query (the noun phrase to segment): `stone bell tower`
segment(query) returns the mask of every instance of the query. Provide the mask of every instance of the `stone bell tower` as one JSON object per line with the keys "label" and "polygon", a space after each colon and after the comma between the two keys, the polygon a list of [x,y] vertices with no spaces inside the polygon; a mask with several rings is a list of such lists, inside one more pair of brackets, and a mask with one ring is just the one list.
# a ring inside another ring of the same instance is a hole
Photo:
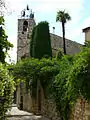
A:
{"label": "stone bell tower", "polygon": [[34,16],[34,12],[33,14],[31,9],[30,11],[28,4],[26,8],[27,9],[22,10],[20,18],[18,20],[18,31],[17,35],[18,33],[17,40],[17,61],[21,59],[21,58],[28,57],[29,57],[30,43],[30,38],[32,30],[36,23],[35,24]]}

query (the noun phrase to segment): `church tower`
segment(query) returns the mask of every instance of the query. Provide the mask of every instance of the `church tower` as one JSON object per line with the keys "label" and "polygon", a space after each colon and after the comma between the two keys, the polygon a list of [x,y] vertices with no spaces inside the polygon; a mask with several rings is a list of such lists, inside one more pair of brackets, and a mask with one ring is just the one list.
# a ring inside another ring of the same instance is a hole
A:
{"label": "church tower", "polygon": [[21,59],[21,58],[28,57],[29,57],[30,53],[29,55],[30,45],[30,38],[32,31],[32,30],[36,23],[35,24],[34,16],[34,12],[33,14],[31,9],[30,11],[28,4],[26,8],[27,9],[22,10],[20,18],[18,20],[18,31],[17,35],[18,33],[17,38],[17,61]]}

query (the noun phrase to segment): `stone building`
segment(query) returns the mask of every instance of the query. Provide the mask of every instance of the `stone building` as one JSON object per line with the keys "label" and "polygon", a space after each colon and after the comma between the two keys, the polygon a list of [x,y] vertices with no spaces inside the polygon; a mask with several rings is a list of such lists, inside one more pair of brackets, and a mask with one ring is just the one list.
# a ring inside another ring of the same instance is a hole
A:
{"label": "stone building", "polygon": [[90,41],[90,27],[86,27],[88,28],[85,28],[82,30],[85,34],[85,41]]}
{"label": "stone building", "polygon": [[[26,13],[22,13],[24,14],[20,16],[22,17],[18,19],[18,27],[17,42],[17,60],[21,59],[23,56],[29,56],[29,52],[30,42],[30,36],[33,28],[36,24],[34,18],[34,13],[33,15],[32,10],[30,13],[29,10],[24,11],[21,11]],[[29,12],[27,15],[26,12],[28,11]]]}
{"label": "stone building", "polygon": [[[20,19],[18,19],[18,34],[17,51],[17,60],[19,60],[23,57],[29,56],[30,42],[30,36],[33,28],[36,24],[34,19],[34,15],[31,10],[31,13],[30,10],[27,10],[22,12],[22,15]],[[24,89],[22,84],[20,84],[20,85],[17,89],[17,104],[20,109],[21,106],[19,105],[23,104],[22,109],[31,112],[36,112],[32,110],[35,109],[32,107],[36,107],[37,109],[38,105],[33,103],[35,103],[35,101],[31,99],[30,93],[27,94],[25,89]],[[90,120],[90,106],[86,101],[81,98],[79,98],[73,110],[73,112],[71,116],[71,120]],[[53,120],[59,120],[59,118],[56,111],[54,103],[52,101],[44,100],[41,103],[42,108],[41,109],[41,113],[47,116]],[[58,48],[63,48],[63,42],[62,37],[58,36],[54,34],[50,34],[51,36],[51,40],[52,50],[55,55],[58,50]],[[66,39],[66,48],[67,54],[74,54],[80,51],[80,48],[82,45],[76,42]],[[83,29],[83,32],[85,32],[85,41],[90,40],[90,27]],[[24,13],[27,11],[29,13],[28,15]],[[42,100],[43,98],[43,94],[42,94],[41,95]],[[42,88],[41,89],[42,91]],[[42,92],[43,93],[43,90]]]}
{"label": "stone building", "polygon": [[[66,53],[69,54],[74,54],[80,52],[81,47],[82,45],[81,44],[74,41],[68,40],[70,39],[65,39],[66,47]],[[60,47],[63,51],[63,41],[62,37],[59,36],[51,33],[50,35],[51,37],[51,41],[52,49],[53,53],[57,53],[57,52]]]}
{"label": "stone building", "polygon": [[[32,11],[26,9],[26,11],[22,11],[21,19],[20,17],[18,20],[18,30],[17,45],[17,60],[18,60],[25,56],[29,56],[30,44],[30,36],[33,28],[36,24],[34,18],[34,13],[33,15]],[[55,55],[58,50],[58,48],[63,48],[63,42],[62,37],[56,35],[51,33],[50,36],[51,36],[51,40],[52,50]],[[82,45],[76,42],[66,39],[66,50],[67,54],[74,54],[80,51],[80,48]]]}

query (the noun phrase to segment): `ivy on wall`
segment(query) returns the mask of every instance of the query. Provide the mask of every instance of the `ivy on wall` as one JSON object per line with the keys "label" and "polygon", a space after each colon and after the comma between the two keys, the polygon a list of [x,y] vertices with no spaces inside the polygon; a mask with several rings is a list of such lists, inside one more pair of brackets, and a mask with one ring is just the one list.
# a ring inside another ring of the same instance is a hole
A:
{"label": "ivy on wall", "polygon": [[[61,119],[62,120],[69,120],[70,115],[72,111],[72,107],[75,105],[77,98],[81,96],[87,100],[88,102],[90,99],[90,59],[90,48],[84,47],[82,51],[76,55],[72,56],[64,55],[61,57],[50,59],[46,59],[44,58],[39,60],[37,59],[25,59],[17,63],[15,67],[14,68],[14,75],[18,78],[24,79],[26,84],[27,88],[31,90],[31,93],[34,98],[36,97],[37,86],[38,82],[43,88],[46,96],[51,96],[54,100],[56,104],[57,111],[59,111]],[[49,93],[51,94],[46,94]]]}
{"label": "ivy on wall", "polygon": [[[53,89],[52,87],[53,92],[51,93],[53,93],[53,97],[55,101],[57,109],[60,113],[60,116],[62,120],[68,120],[70,117],[71,111],[72,113],[72,106],[73,108],[75,104],[77,99],[81,96],[82,97],[88,101],[90,100],[90,91],[89,93],[90,89],[90,48],[84,48],[80,53],[70,58],[69,59],[64,56],[61,61],[60,63],[60,67],[61,67],[59,74],[56,77],[53,83]],[[66,59],[63,59],[64,58]]]}

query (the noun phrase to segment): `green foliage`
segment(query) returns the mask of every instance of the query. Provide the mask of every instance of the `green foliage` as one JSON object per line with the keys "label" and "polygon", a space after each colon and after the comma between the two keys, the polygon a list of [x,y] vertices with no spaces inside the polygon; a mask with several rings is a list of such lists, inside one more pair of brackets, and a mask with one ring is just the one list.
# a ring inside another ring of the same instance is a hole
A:
{"label": "green foliage", "polygon": [[49,27],[48,22],[44,21],[46,22],[40,22],[33,30],[31,38],[30,51],[30,56],[35,58],[39,58],[39,59],[46,56],[48,57],[52,57],[52,51],[50,38]]}
{"label": "green foliage", "polygon": [[62,120],[68,120],[70,112],[70,109],[69,102],[66,96],[67,89],[65,85],[66,85],[68,76],[69,75],[69,71],[71,70],[73,62],[72,63],[73,59],[71,56],[66,56],[66,55],[62,57],[62,60],[61,58],[59,62],[60,66],[60,70],[59,73],[56,77],[52,84],[52,90],[51,88],[52,92],[52,95],[54,100],[55,100],[57,111],[59,111],[61,119]]}
{"label": "green foliage", "polygon": [[53,59],[53,60],[48,59],[44,58],[39,60],[37,59],[26,59],[17,63],[14,69],[14,75],[18,78],[24,79],[26,83],[27,89],[30,89],[31,91],[31,93],[32,97],[36,97],[37,85],[37,84],[39,80],[40,84],[44,90],[45,95],[46,97],[46,93],[48,85],[51,81],[54,76],[59,72],[59,65],[57,61]]}
{"label": "green foliage", "polygon": [[32,31],[30,44],[30,56],[33,57],[34,47],[34,39],[35,31],[37,26],[35,26]]}
{"label": "green foliage", "polygon": [[84,47],[90,47],[90,41],[85,41]]}
{"label": "green foliage", "polygon": [[1,63],[0,64],[0,120],[2,120],[5,115],[5,114],[10,107],[10,106],[12,103],[13,93],[15,88],[14,87],[14,81],[12,76],[8,74],[10,73],[9,72],[6,67],[6,66]]}
{"label": "green foliage", "polygon": [[58,60],[62,58],[64,54],[63,55],[62,49],[59,48],[58,53],[57,51],[56,59]]}
{"label": "green foliage", "polygon": [[72,108],[76,102],[76,101],[78,97],[82,97],[88,101],[90,101],[90,91],[89,93],[90,89],[90,48],[84,48],[81,52],[73,57],[72,56],[70,57],[65,55],[65,56],[61,58],[63,59],[60,59],[60,70],[59,74],[58,74],[53,82],[52,89],[53,97],[55,101],[57,109],[60,113],[61,120],[68,120],[70,116]]}
{"label": "green foliage", "polygon": [[57,110],[60,114],[61,120],[69,120],[71,112],[72,112],[72,106],[73,108],[75,104],[78,97],[82,97],[88,101],[90,101],[90,61],[90,48],[88,47],[84,47],[81,52],[74,56],[66,55],[64,55],[58,59],[48,59],[44,58],[39,60],[40,59],[26,59],[19,62],[18,62],[14,68],[14,75],[18,78],[24,79],[26,84],[27,88],[31,90],[31,95],[35,98],[36,98],[37,88],[41,89],[40,88],[41,85],[44,91],[46,97],[47,96],[51,97],[55,101]]}
{"label": "green foliage", "polygon": [[0,61],[3,63],[5,63],[5,59],[7,54],[7,51],[12,47],[14,46],[9,42],[8,42],[7,38],[8,38],[5,32],[4,27],[4,23],[5,21],[3,17],[1,15],[0,18]]}
{"label": "green foliage", "polygon": [[73,85],[76,90],[75,92],[79,93],[78,94],[83,96],[86,100],[90,100],[90,95],[89,91],[90,87],[90,48],[86,48],[81,51],[83,52],[81,52],[77,55],[76,55],[74,59],[75,59],[74,62],[73,68],[72,69],[68,78],[70,82],[74,82],[74,84]]}
{"label": "green foliage", "polygon": [[64,11],[59,11],[57,12],[56,21],[62,22],[65,23],[69,20],[71,20],[71,19],[70,15],[66,12],[65,13],[65,9]]}
{"label": "green foliage", "polygon": [[66,12],[65,13],[65,9],[64,11],[58,11],[56,17],[56,22],[58,22],[58,21],[62,23],[62,27],[63,39],[63,48],[64,54],[66,54],[66,50],[65,41],[65,23],[70,20],[71,20],[71,19],[70,15]]}

